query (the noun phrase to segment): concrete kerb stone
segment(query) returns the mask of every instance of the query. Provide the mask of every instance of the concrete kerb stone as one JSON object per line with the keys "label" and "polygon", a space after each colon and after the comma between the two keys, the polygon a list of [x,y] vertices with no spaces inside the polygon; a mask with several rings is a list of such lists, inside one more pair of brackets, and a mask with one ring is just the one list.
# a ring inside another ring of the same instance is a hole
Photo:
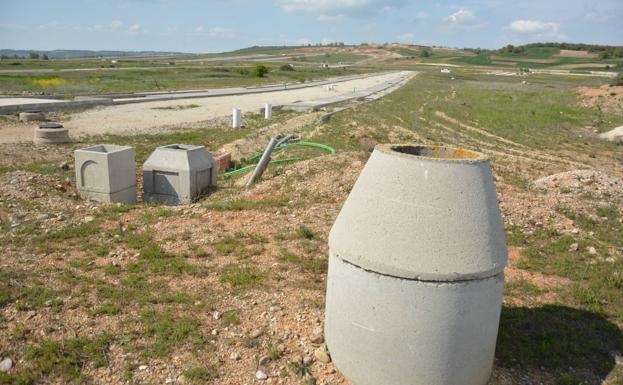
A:
{"label": "concrete kerb stone", "polygon": [[147,202],[157,202],[169,205],[188,204],[206,192],[209,187],[216,186],[217,178],[217,168],[216,161],[204,147],[200,146],[180,144],[174,144],[166,146],[158,147],[149,157],[143,166],[144,190],[143,200]]}
{"label": "concrete kerb stone", "polygon": [[327,344],[336,367],[355,385],[485,385],[491,373],[504,286],[503,270],[508,260],[502,223],[489,162],[483,155],[468,150],[407,144],[377,146],[354,186],[335,222],[329,236],[329,260],[325,328]]}
{"label": "concrete kerb stone", "polygon": [[83,199],[87,199],[104,202],[132,204],[136,203],[136,178],[135,151],[133,147],[102,144],[81,149],[75,151],[75,161],[76,183],[79,194]]}

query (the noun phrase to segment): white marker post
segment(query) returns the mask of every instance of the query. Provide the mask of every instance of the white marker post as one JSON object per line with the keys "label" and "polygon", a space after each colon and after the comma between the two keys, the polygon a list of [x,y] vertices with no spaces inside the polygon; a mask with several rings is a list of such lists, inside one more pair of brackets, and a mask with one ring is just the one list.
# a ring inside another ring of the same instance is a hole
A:
{"label": "white marker post", "polygon": [[235,128],[240,128],[241,126],[242,121],[241,116],[241,110],[237,108],[234,108],[232,114],[232,127]]}
{"label": "white marker post", "polygon": [[264,109],[265,115],[265,119],[268,120],[272,119],[272,104],[267,104],[269,103],[265,104],[265,111]]}

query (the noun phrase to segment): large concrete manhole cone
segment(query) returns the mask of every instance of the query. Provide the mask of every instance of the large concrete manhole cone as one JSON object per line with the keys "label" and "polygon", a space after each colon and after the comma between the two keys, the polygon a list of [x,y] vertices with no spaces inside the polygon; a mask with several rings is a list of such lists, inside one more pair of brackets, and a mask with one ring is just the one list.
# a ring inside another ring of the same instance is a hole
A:
{"label": "large concrete manhole cone", "polygon": [[355,385],[485,385],[491,375],[504,286],[503,270],[508,260],[504,232],[489,162],[482,154],[460,149],[411,145],[379,145],[372,154],[336,220],[329,237],[330,250],[325,329],[327,344],[336,367]]}

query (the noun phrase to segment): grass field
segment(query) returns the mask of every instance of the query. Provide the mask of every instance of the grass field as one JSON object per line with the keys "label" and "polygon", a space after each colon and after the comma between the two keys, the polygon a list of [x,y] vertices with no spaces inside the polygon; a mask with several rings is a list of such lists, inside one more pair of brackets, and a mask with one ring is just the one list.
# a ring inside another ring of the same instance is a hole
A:
{"label": "grass field", "polygon": [[268,64],[271,71],[267,76],[260,78],[254,76],[253,71],[257,64],[245,64],[222,66],[206,66],[127,69],[94,71],[84,71],[38,74],[0,74],[0,93],[9,94],[20,94],[24,91],[28,92],[65,95],[70,96],[80,94],[115,93],[167,90],[173,90],[209,88],[240,87],[317,79],[366,72],[365,69],[350,68],[336,69],[324,69],[305,66],[299,67],[294,71],[281,71],[278,65]]}

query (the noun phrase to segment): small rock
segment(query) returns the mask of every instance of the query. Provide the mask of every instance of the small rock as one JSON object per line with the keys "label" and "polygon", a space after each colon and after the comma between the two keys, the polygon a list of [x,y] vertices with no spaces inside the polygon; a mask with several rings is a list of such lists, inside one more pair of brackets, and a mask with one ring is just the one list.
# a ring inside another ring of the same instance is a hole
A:
{"label": "small rock", "polygon": [[215,320],[216,320],[220,319],[221,315],[218,311],[214,311],[212,315]]}
{"label": "small rock", "polygon": [[211,333],[214,337],[215,336],[218,335],[218,331],[217,329],[213,329]]}
{"label": "small rock", "polygon": [[254,329],[251,334],[251,338],[254,339],[259,337],[263,334],[263,330],[261,329]]}
{"label": "small rock", "polygon": [[574,252],[578,251],[579,247],[579,244],[577,243],[572,243],[574,244],[570,245],[569,250],[570,252]]}
{"label": "small rock", "polygon": [[313,361],[313,358],[310,356],[305,356],[303,359],[303,363],[305,366],[309,366]]}
{"label": "small rock", "polygon": [[314,344],[318,345],[324,343],[324,336],[322,328],[316,328],[310,338],[310,341]]}
{"label": "small rock", "polygon": [[235,361],[237,361],[241,359],[240,355],[236,352],[232,352],[230,355],[230,360]]}
{"label": "small rock", "polygon": [[271,306],[269,310],[271,312],[276,312],[281,311],[281,307],[274,305],[275,306]]}
{"label": "small rock", "polygon": [[598,253],[595,247],[591,246],[590,246],[586,249],[588,253],[588,254],[592,256],[596,256]]}
{"label": "small rock", "polygon": [[8,372],[12,367],[13,363],[11,359],[10,358],[6,358],[0,362],[0,372]]}
{"label": "small rock", "polygon": [[139,370],[144,371],[148,369],[148,366],[146,365],[140,365],[138,368]]}
{"label": "small rock", "polygon": [[262,356],[259,360],[259,365],[265,365],[269,364],[272,360],[271,357],[267,356]]}
{"label": "small rock", "polygon": [[89,223],[94,221],[96,219],[92,216],[87,216],[85,217],[84,218],[84,223]]}
{"label": "small rock", "polygon": [[314,353],[315,358],[320,362],[324,363],[328,363],[332,362],[330,356],[325,347],[322,347],[315,350]]}
{"label": "small rock", "polygon": [[256,379],[262,381],[264,381],[268,379],[268,375],[261,370],[258,370],[255,375]]}

